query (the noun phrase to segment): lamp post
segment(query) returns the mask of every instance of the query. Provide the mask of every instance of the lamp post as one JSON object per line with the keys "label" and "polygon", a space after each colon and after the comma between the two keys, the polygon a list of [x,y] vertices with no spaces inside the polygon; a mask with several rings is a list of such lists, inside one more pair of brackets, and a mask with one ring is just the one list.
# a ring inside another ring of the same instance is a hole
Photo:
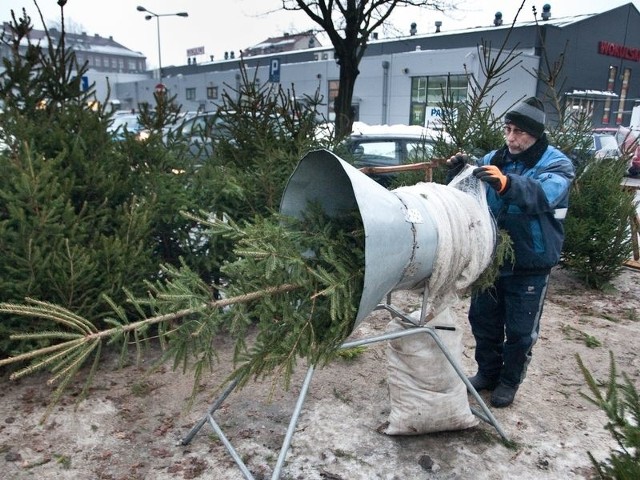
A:
{"label": "lamp post", "polygon": [[159,66],[158,71],[158,78],[160,83],[162,83],[162,65],[161,56],[160,23],[159,21],[160,17],[171,16],[188,17],[188,12],[182,12],[163,14],[158,14],[153,12],[142,6],[137,6],[137,11],[145,12],[149,15],[145,15],[145,20],[151,20],[152,18],[156,18],[157,33],[158,55],[158,62]]}

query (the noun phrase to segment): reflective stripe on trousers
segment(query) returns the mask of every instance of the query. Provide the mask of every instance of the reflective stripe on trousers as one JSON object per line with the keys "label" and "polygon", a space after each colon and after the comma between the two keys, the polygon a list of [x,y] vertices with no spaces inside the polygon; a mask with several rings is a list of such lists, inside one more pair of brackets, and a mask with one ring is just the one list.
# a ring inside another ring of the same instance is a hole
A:
{"label": "reflective stripe on trousers", "polygon": [[554,210],[554,218],[560,220],[564,220],[566,217],[568,210],[568,208],[558,208]]}

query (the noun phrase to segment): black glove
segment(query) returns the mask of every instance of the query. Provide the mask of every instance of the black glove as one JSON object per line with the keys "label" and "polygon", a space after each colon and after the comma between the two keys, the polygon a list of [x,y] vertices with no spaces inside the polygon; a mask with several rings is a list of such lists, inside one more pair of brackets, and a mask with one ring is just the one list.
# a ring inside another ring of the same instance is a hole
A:
{"label": "black glove", "polygon": [[462,154],[457,154],[449,159],[446,163],[447,170],[446,177],[446,183],[448,184],[463,170],[466,165],[468,157]]}

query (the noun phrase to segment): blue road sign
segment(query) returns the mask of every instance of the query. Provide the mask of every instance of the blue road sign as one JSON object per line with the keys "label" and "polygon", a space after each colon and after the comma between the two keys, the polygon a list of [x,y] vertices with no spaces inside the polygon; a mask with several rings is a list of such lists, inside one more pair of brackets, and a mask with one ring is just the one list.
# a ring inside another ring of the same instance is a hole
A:
{"label": "blue road sign", "polygon": [[277,58],[275,58],[271,60],[270,66],[269,81],[273,83],[279,83],[280,81],[280,60]]}

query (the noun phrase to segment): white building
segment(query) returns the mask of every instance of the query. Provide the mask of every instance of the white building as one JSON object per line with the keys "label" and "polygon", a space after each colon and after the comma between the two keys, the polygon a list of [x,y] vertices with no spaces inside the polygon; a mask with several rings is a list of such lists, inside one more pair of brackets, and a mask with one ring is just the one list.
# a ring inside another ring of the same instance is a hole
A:
{"label": "white building", "polygon": [[[428,124],[437,118],[437,104],[441,98],[441,86],[446,84],[447,92],[460,99],[468,94],[469,73],[479,80],[483,76],[478,57],[484,51],[479,46],[493,49],[492,56],[506,40],[506,51],[513,49],[520,54],[518,65],[503,75],[499,91],[492,92],[499,110],[526,96],[545,98],[546,83],[535,74],[549,62],[563,59],[561,96],[570,108],[589,112],[595,128],[628,124],[635,101],[640,98],[637,64],[640,60],[640,12],[630,3],[599,14],[586,14],[554,19],[552,9],[547,4],[539,21],[517,22],[513,30],[507,18],[503,23],[497,14],[492,25],[457,31],[445,31],[370,42],[359,67],[360,72],[355,85],[353,107],[357,120],[370,123]],[[332,119],[332,103],[338,88],[338,70],[331,47],[314,47],[309,44],[308,48],[163,69],[163,84],[184,110],[214,110],[220,103],[224,89],[238,86],[241,60],[252,77],[255,71],[259,83],[277,82],[285,89],[294,88],[296,97],[313,96],[317,91],[326,101],[320,113]],[[136,108],[139,103],[154,101],[153,94],[157,82],[149,79],[130,82],[118,82],[117,96],[127,108]],[[602,94],[590,95],[594,90]]]}

